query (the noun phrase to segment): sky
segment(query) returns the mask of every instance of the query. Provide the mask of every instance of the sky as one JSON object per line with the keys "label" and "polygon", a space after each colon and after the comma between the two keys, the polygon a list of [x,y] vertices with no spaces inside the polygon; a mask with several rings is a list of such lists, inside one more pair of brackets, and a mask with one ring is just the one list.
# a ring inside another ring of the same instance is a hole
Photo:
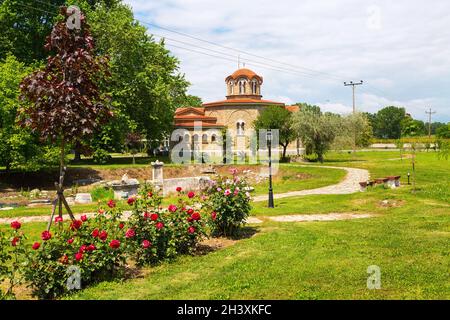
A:
{"label": "sky", "polygon": [[[238,60],[264,78],[262,89],[263,99],[279,101],[288,104],[304,102],[321,106],[322,110],[346,114],[352,111],[352,88],[344,86],[344,81],[364,81],[363,85],[356,87],[356,106],[359,111],[374,112],[388,105],[403,106],[414,118],[428,121],[427,110],[435,111],[433,121],[450,122],[450,0],[423,1],[419,0],[375,1],[347,0],[246,0],[125,0],[132,7],[136,18],[148,27],[149,31],[157,40],[165,36],[167,48],[180,60],[180,70],[191,84],[189,93],[201,97],[204,102],[223,100],[225,96],[225,78],[238,68]],[[179,33],[207,41],[199,41]]]}

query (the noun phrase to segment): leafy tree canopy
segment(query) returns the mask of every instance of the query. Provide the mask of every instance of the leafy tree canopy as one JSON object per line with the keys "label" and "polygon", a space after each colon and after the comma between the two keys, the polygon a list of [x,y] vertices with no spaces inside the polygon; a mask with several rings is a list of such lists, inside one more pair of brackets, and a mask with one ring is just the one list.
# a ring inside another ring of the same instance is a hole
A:
{"label": "leafy tree canopy", "polygon": [[256,130],[267,129],[279,129],[279,143],[283,148],[283,158],[287,157],[286,156],[286,150],[289,143],[295,139],[295,132],[292,126],[292,113],[284,108],[279,106],[268,106],[263,110],[255,121],[253,125]]}
{"label": "leafy tree canopy", "polygon": [[324,160],[323,156],[330,148],[336,136],[337,128],[337,117],[330,114],[323,114],[318,107],[310,106],[299,109],[301,110],[293,115],[293,127],[298,137],[301,139],[302,143],[306,150],[306,154],[316,154],[320,163]]}

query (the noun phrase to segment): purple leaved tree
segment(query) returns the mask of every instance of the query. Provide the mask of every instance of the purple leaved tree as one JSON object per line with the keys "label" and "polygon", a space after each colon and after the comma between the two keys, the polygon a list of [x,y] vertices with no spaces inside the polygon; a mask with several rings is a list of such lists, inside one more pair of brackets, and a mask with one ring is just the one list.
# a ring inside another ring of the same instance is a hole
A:
{"label": "purple leaved tree", "polygon": [[94,41],[89,31],[89,27],[83,15],[79,13],[77,27],[72,27],[65,21],[73,19],[73,15],[69,13],[66,7],[61,7],[60,12],[65,19],[57,23],[47,38],[45,48],[52,54],[48,57],[46,67],[24,78],[20,85],[23,107],[19,110],[18,121],[22,126],[28,127],[33,131],[38,133],[42,140],[46,140],[60,145],[60,182],[56,183],[58,196],[54,203],[52,218],[55,212],[56,204],[59,203],[59,216],[62,216],[62,205],[64,205],[72,218],[73,216],[62,193],[65,168],[64,162],[66,145],[87,136],[91,135],[97,127],[108,121],[112,114],[109,108],[105,103],[105,98],[99,90],[99,84],[109,76],[108,63],[107,58],[94,55]]}

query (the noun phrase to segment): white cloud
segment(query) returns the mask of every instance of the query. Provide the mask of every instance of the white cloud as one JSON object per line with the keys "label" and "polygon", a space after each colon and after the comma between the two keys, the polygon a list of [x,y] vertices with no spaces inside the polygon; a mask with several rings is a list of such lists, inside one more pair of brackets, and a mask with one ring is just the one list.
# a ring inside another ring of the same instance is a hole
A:
{"label": "white cloud", "polygon": [[[426,1],[420,0],[373,0],[364,5],[361,1],[353,0],[328,1],[324,0],[243,1],[169,0],[164,1],[126,0],[133,8],[137,18],[217,43],[290,64],[284,65],[241,54],[241,59],[247,59],[247,66],[264,77],[263,94],[265,98],[276,98],[294,102],[310,102],[319,101],[324,108],[345,111],[351,103],[351,90],[343,86],[343,81],[364,79],[365,85],[357,89],[357,100],[361,110],[374,111],[389,104],[398,104],[406,107],[409,112],[421,119],[426,119],[425,109],[430,106],[437,111],[435,118],[442,121],[450,121],[450,54],[450,2],[443,0]],[[237,52],[197,41],[150,26],[149,31],[190,43],[192,45],[174,44],[201,51],[200,46],[226,53],[231,61],[218,59],[180,49],[169,47],[181,61],[181,70],[192,84],[190,92],[202,97],[204,101],[223,99],[225,92],[224,78],[237,68]],[[327,74],[312,73],[304,68],[294,69],[291,65],[322,71]],[[290,70],[290,72],[273,70],[274,66]],[[257,62],[268,64],[264,67]]]}

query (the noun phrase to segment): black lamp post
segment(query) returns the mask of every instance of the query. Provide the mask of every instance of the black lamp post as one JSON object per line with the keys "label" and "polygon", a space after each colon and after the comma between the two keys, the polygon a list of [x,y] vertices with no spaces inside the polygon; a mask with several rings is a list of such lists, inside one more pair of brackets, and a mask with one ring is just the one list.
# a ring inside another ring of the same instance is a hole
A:
{"label": "black lamp post", "polygon": [[272,187],[272,166],[271,153],[272,133],[270,129],[267,132],[267,143],[268,147],[269,167],[269,190],[268,207],[270,208],[274,208],[273,190]]}

